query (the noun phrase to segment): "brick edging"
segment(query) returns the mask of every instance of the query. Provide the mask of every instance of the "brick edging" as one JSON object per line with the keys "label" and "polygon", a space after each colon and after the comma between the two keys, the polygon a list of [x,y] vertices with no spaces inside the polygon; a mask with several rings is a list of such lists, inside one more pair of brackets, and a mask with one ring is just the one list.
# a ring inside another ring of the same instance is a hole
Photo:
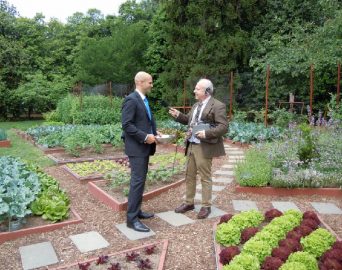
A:
{"label": "brick edging", "polygon": [[83,222],[83,220],[77,212],[72,208],[70,208],[71,213],[72,212],[75,217],[75,219],[44,225],[33,227],[7,232],[1,232],[0,235],[0,244],[5,242],[11,240],[25,236],[32,234],[37,233],[49,232],[63,227],[69,225],[81,223]]}
{"label": "brick edging", "polygon": [[[122,211],[127,209],[127,205],[128,201],[126,199],[124,202],[120,202],[111,196],[106,192],[96,185],[98,183],[103,183],[107,181],[105,180],[98,180],[100,181],[92,182],[93,181],[88,182],[88,191],[97,199],[111,208],[115,211]],[[170,189],[178,186],[185,182],[185,178],[176,182],[162,187],[148,192],[143,194],[143,201],[146,201],[151,199]]]}

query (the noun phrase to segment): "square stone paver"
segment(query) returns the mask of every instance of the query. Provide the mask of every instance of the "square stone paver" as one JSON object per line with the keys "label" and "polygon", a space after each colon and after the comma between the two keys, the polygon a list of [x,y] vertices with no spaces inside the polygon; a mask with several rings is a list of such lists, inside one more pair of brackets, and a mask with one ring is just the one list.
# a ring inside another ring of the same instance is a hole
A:
{"label": "square stone paver", "polygon": [[232,183],[234,179],[233,177],[213,177],[212,180],[214,182],[216,182],[228,184]]}
{"label": "square stone paver", "polygon": [[82,234],[72,235],[68,237],[73,241],[74,245],[75,244],[79,251],[83,253],[86,252],[103,248],[104,248],[110,245],[109,244],[98,232],[94,231],[89,231],[91,232],[80,233]]}
{"label": "square stone paver", "polygon": [[272,201],[272,204],[274,208],[278,209],[278,210],[283,212],[288,210],[293,209],[300,211],[300,210],[295,203],[287,201]]}
{"label": "square stone paver", "polygon": [[310,203],[316,210],[317,211],[321,214],[342,214],[342,210],[334,204],[332,203],[328,203],[314,202],[310,202]]}
{"label": "square stone paver", "polygon": [[[195,196],[194,200],[196,201],[200,201],[198,202],[202,201],[202,197],[201,193],[196,193]],[[212,194],[212,201],[214,201],[216,199],[217,195],[216,194]],[[185,196],[184,194],[183,199],[185,199],[186,194]]]}
{"label": "square stone paver", "polygon": [[121,223],[123,224],[119,224],[115,225],[118,230],[122,233],[130,240],[137,240],[153,236],[155,235],[155,232],[151,230],[149,231],[151,232],[139,232],[127,227],[126,223]]}
{"label": "square stone paver", "polygon": [[[208,217],[209,218],[219,217],[225,214],[226,214],[228,213],[214,206],[211,206],[211,212]],[[201,205],[195,205],[195,212],[199,213],[198,212],[200,211]]]}
{"label": "square stone paver", "polygon": [[[219,192],[223,190],[224,188],[225,190],[225,186],[222,186],[212,185],[212,191],[217,192]],[[198,190],[202,190],[202,185],[197,185],[196,188]]]}
{"label": "square stone paver", "polygon": [[226,170],[219,170],[214,172],[215,175],[230,176],[234,176],[234,171]]}
{"label": "square stone paver", "polygon": [[254,201],[246,200],[232,200],[234,209],[237,211],[246,211],[251,210],[253,209],[258,210],[258,209],[255,202]]}
{"label": "square stone paver", "polygon": [[234,169],[236,166],[232,164],[225,164],[221,166],[221,168],[226,169]]}
{"label": "square stone paver", "polygon": [[166,211],[168,212],[164,212],[158,213],[155,215],[167,222],[173,226],[180,226],[188,224],[194,223],[195,221],[189,218],[185,215],[180,213],[176,213],[173,211]]}
{"label": "square stone paver", "polygon": [[43,242],[41,243],[19,247],[19,250],[22,262],[23,269],[26,270],[33,269],[49,265],[54,264],[59,262],[56,254],[51,242]]}

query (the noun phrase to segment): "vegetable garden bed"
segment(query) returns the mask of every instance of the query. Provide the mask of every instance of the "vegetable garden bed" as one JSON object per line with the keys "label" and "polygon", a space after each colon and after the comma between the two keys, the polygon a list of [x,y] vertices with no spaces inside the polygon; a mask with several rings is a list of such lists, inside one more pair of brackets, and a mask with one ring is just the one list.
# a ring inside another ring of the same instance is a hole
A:
{"label": "vegetable garden bed", "polygon": [[105,269],[114,270],[123,269],[127,270],[140,269],[149,269],[160,270],[164,269],[164,265],[168,246],[168,240],[164,240],[162,241],[156,242],[149,244],[142,245],[142,246],[118,252],[112,253],[108,255],[103,255],[80,262],[73,263],[68,265],[55,268],[52,268],[52,270],[76,270],[80,269],[82,270],[99,269],[97,270]]}
{"label": "vegetable garden bed", "polygon": [[[91,194],[97,199],[105,204],[111,208],[115,211],[122,211],[127,209],[127,203],[128,203],[127,199],[121,198],[123,197],[121,192],[115,192],[111,193],[105,190],[108,181],[104,180],[93,182],[88,182],[88,189]],[[143,201],[147,201],[167,191],[172,188],[178,187],[185,182],[185,179],[182,179],[170,184],[159,187],[149,186],[151,187],[145,186],[145,192],[143,195]],[[146,187],[149,188],[149,191],[146,191]]]}
{"label": "vegetable garden bed", "polygon": [[11,240],[26,236],[31,234],[47,232],[59,229],[65,226],[82,223],[83,221],[77,212],[72,208],[70,210],[71,214],[68,219],[57,223],[53,223],[44,220],[40,217],[35,216],[27,217],[24,225],[22,229],[14,231],[10,231],[0,232],[0,244],[5,242]]}
{"label": "vegetable garden bed", "polygon": [[323,220],[312,211],[308,211],[303,214],[299,211],[289,210],[283,213],[275,209],[271,209],[263,215],[259,212],[254,210],[240,213],[233,215],[228,214],[223,216],[218,224],[214,224],[213,230],[216,264],[218,270],[239,270],[243,269],[254,270],[261,269],[266,270],[305,269],[309,270],[328,269],[336,269],[334,268],[323,268],[332,263],[342,264],[340,253],[342,255],[342,242],[336,234]]}
{"label": "vegetable garden bed", "polygon": [[0,147],[10,147],[11,145],[11,144],[10,140],[0,140]]}
{"label": "vegetable garden bed", "polygon": [[317,195],[331,197],[338,197],[342,198],[342,190],[339,188],[284,188],[262,187],[246,187],[238,185],[235,188],[235,192],[238,193],[249,193],[266,195],[273,196],[297,196],[301,195],[308,196]]}

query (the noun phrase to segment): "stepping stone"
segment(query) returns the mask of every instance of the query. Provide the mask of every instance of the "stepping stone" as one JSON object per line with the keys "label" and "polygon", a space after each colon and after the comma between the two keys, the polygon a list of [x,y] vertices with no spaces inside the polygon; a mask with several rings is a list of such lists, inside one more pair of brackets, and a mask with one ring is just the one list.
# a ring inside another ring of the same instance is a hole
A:
{"label": "stepping stone", "polygon": [[212,180],[214,182],[216,182],[228,184],[232,183],[234,179],[233,177],[213,177]]}
{"label": "stepping stone", "polygon": [[293,209],[300,211],[300,210],[295,203],[287,201],[272,201],[272,203],[273,207],[283,212],[288,210]]}
{"label": "stepping stone", "polygon": [[[194,200],[197,201],[201,202],[202,200],[202,194],[200,193],[196,193],[195,196]],[[212,201],[213,201],[215,200],[217,196],[216,194],[212,194]],[[185,199],[185,194],[183,197],[184,201]]]}
{"label": "stepping stone", "polygon": [[220,170],[214,172],[215,175],[230,176],[234,176],[234,171]]}
{"label": "stepping stone", "polygon": [[[212,191],[219,192],[223,190],[224,188],[225,190],[225,186],[220,186],[212,185]],[[198,190],[202,190],[202,185],[197,185],[196,188]]]}
{"label": "stepping stone", "polygon": [[[225,214],[226,214],[228,213],[214,206],[211,206],[211,212],[208,217],[209,218],[219,217]],[[198,212],[200,211],[201,205],[195,205],[195,212],[199,213]]]}
{"label": "stepping stone", "polygon": [[235,155],[233,156],[238,155],[243,156],[244,154],[244,152],[242,151],[230,151],[228,152],[228,156],[231,155]]}
{"label": "stepping stone", "polygon": [[24,270],[35,269],[40,267],[47,266],[53,264],[60,262],[59,261],[56,254],[51,242],[43,242],[41,243],[19,247],[20,256],[21,256],[22,265]]}
{"label": "stepping stone", "polygon": [[130,240],[137,240],[145,238],[152,236],[156,235],[155,234],[151,229],[150,232],[139,232],[127,227],[126,223],[121,223],[123,224],[119,224],[115,225],[118,230],[123,234]]}
{"label": "stepping stone", "polygon": [[326,203],[314,202],[310,202],[310,203],[316,210],[318,212],[321,214],[342,214],[342,210],[334,204],[332,203]]}
{"label": "stepping stone", "polygon": [[253,209],[258,210],[258,209],[255,202],[254,201],[246,200],[232,200],[234,209],[237,211],[246,211],[251,210]]}
{"label": "stepping stone", "polygon": [[235,165],[231,164],[225,164],[220,167],[223,169],[232,169],[236,167]]}
{"label": "stepping stone", "polygon": [[195,221],[189,218],[185,215],[180,213],[176,213],[173,211],[166,211],[168,212],[164,212],[158,213],[155,215],[167,222],[173,226],[177,226],[176,227],[188,224],[194,223]]}
{"label": "stepping stone", "polygon": [[76,246],[80,252],[84,253],[90,251],[100,249],[109,246],[109,244],[98,232],[94,231],[84,233],[75,235],[68,236],[73,242]]}

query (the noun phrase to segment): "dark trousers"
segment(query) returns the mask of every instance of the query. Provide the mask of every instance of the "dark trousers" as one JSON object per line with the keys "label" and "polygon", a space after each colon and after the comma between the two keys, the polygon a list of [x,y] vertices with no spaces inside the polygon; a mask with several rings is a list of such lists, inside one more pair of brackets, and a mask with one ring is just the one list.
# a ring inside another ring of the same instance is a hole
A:
{"label": "dark trousers", "polygon": [[130,156],[129,159],[131,170],[130,188],[128,197],[127,218],[127,222],[135,222],[138,218],[139,213],[140,215],[141,209],[142,198],[146,179],[147,172],[148,170],[149,156],[145,157]]}

